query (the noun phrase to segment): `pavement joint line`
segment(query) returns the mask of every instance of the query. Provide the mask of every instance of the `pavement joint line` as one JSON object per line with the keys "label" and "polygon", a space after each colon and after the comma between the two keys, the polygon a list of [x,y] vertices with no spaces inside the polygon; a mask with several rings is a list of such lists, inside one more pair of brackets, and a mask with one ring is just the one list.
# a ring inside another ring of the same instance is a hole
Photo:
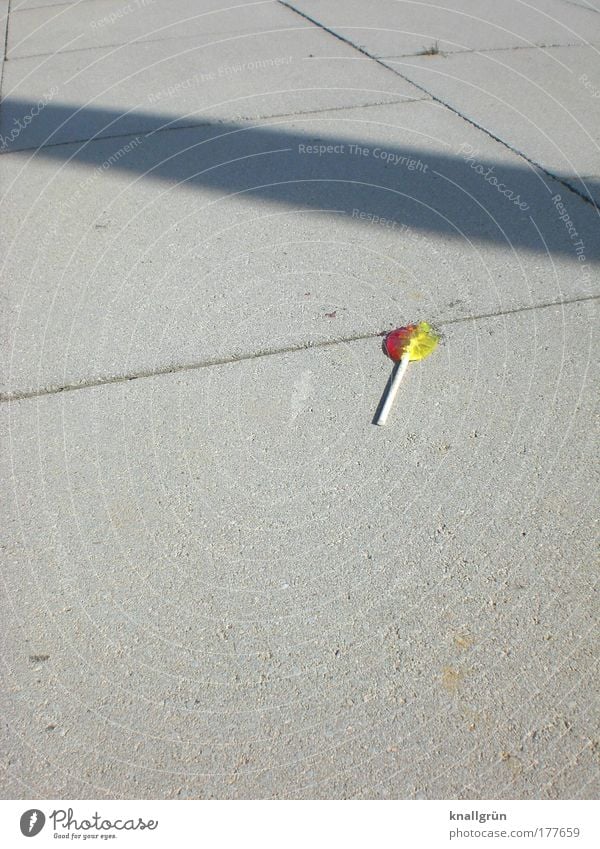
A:
{"label": "pavement joint line", "polygon": [[[173,40],[184,41],[194,40],[197,36],[186,36],[176,35],[174,36],[166,36],[159,38],[151,38],[145,39],[140,36],[128,42],[121,42],[76,48],[33,54],[23,54],[13,57],[9,56],[5,56],[5,62],[17,62],[23,60],[29,60],[35,58],[54,57],[77,52],[82,52],[110,50],[114,53],[120,48],[150,44],[155,44]],[[267,31],[258,34],[272,34]],[[276,33],[282,32],[277,29]]]}
{"label": "pavement joint line", "polygon": [[[36,58],[52,57],[79,52],[110,50],[116,51],[118,48],[148,44],[155,44],[173,40],[187,41],[192,40],[196,36],[183,36],[180,35],[146,39],[139,37],[131,41],[89,46],[77,48],[61,49],[55,51],[32,54],[21,54],[15,57],[7,55],[7,45],[6,45],[4,58],[7,63]],[[568,48],[577,47],[598,46],[591,42],[581,42],[574,44],[526,45],[518,45],[503,47],[475,49],[469,48],[448,51],[440,50],[438,55],[447,56],[476,53],[482,53],[518,50],[542,50],[563,47]],[[385,57],[379,57],[369,56],[369,58],[406,58],[423,56],[428,54],[414,53],[392,55]],[[27,10],[16,9],[13,13]],[[8,39],[8,28],[7,26],[6,43]],[[351,41],[347,44],[354,46]],[[35,7],[36,9],[49,7]]]}
{"label": "pavement joint line", "polygon": [[[170,375],[218,366],[244,362],[267,357],[320,349],[384,336],[388,330],[369,332],[317,342],[266,349],[246,354],[212,359],[199,362],[165,366],[161,368],[151,369],[110,377],[100,377],[75,383],[69,383],[59,386],[27,391],[0,393],[0,403],[8,403],[61,394],[68,392],[130,382],[130,381]],[[580,303],[600,300],[600,296],[590,295],[569,300],[542,303],[494,312],[436,321],[435,326],[440,328],[457,324],[504,317],[549,308],[570,306]]]}
{"label": "pavement joint line", "polygon": [[[111,50],[115,53],[117,48],[133,46],[140,44],[155,43],[171,40],[189,41],[196,38],[196,36],[186,36],[178,35],[144,39],[143,35],[128,41],[105,45],[66,49],[36,54],[23,54],[13,58],[6,55],[5,50],[5,61],[16,61],[34,58],[52,57],[67,53],[106,50]],[[67,2],[58,4],[49,4],[39,7],[33,7],[31,11],[43,8],[58,8],[73,5]],[[265,5],[272,0],[257,0],[252,5]],[[279,34],[280,30],[262,32],[262,34]],[[25,36],[15,47],[25,43],[29,36]],[[31,9],[14,9],[14,12],[27,12]],[[68,45],[79,38],[81,34],[69,42]],[[168,29],[171,25],[167,25],[158,30]],[[80,5],[82,0],[79,0],[75,5]],[[84,3],[92,0],[83,0]],[[214,11],[208,14],[214,14]],[[181,23],[180,19],[177,23]]]}
{"label": "pavement joint line", "polygon": [[[90,138],[85,138],[39,145],[35,147],[26,147],[0,151],[0,156],[12,155],[64,146],[77,144],[84,145],[101,141],[131,137],[142,136],[146,139],[163,132],[193,129],[228,124],[230,120],[226,117],[221,118],[186,124],[173,124],[173,119],[166,125],[149,130],[136,132],[132,131],[106,135],[95,135]],[[245,118],[241,116],[239,120],[251,122],[266,121],[279,118],[308,116],[328,112],[350,110],[402,104],[407,103],[422,103],[426,98],[399,97],[401,99],[385,101],[376,101],[363,104],[349,105],[291,112]],[[124,115],[132,115],[131,110]],[[253,125],[249,124],[247,129],[251,129]],[[243,124],[238,128],[243,130]]]}
{"label": "pavement joint line", "polygon": [[11,10],[11,4],[12,0],[8,0],[6,12],[6,23],[2,62],[0,69],[0,104],[2,100],[2,88],[4,68],[4,64],[7,60],[8,41],[9,33],[9,18]]}
{"label": "pavement joint line", "polygon": [[[59,3],[49,3],[41,5],[34,7],[16,8],[13,12],[13,14],[24,13],[32,10],[32,8],[36,10],[43,8],[58,8],[62,6],[68,6],[72,5],[72,0],[65,0],[65,2]],[[81,5],[82,3],[95,2],[95,0],[78,0],[77,5]]]}
{"label": "pavement joint line", "polygon": [[473,119],[465,115],[446,101],[429,91],[422,85],[409,78],[387,63],[345,37],[331,29],[305,13],[297,9],[285,0],[276,0],[279,4],[289,9],[337,39],[350,46],[382,67],[388,70],[426,94],[434,101],[445,107],[454,114],[509,150],[514,154],[522,158],[534,167],[556,181],[591,206],[600,214],[600,209],[591,196],[586,194],[574,186],[565,179],[560,177],[547,169],[485,127],[479,124]]}
{"label": "pavement joint line", "polygon": [[[558,44],[560,43],[551,44],[517,45],[501,47],[479,48],[465,48],[454,50],[446,50],[440,49],[438,55],[444,57],[449,57],[460,56],[466,54],[484,54],[498,52],[507,52],[529,50],[547,50],[559,48],[567,48],[598,47],[600,44],[593,42],[578,42],[580,43]],[[429,54],[418,52],[417,53],[391,54],[377,57],[381,60],[405,58],[431,58]]]}

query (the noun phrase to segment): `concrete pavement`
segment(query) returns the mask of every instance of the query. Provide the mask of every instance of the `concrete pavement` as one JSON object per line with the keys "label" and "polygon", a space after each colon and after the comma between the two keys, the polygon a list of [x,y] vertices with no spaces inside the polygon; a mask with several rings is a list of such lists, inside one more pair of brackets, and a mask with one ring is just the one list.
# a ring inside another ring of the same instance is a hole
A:
{"label": "concrete pavement", "polygon": [[[598,221],[598,12],[593,3],[391,3],[271,2],[229,6],[222,2],[34,2],[10,3],[0,111],[5,340],[0,411],[4,441],[4,698],[3,789],[7,798],[584,798],[598,795],[595,643],[598,610],[593,519],[597,488],[593,433]],[[411,366],[386,430],[370,424],[389,372],[378,333],[419,317],[440,325],[443,346],[428,362]]]}

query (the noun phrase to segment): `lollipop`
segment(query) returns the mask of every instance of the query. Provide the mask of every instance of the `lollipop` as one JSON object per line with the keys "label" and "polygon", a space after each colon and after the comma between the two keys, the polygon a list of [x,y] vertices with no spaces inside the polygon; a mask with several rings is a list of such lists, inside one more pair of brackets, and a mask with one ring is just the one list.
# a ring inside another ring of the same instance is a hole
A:
{"label": "lollipop", "polygon": [[388,356],[397,363],[385,391],[377,414],[374,423],[381,426],[385,425],[399,387],[410,361],[422,360],[434,351],[439,341],[439,336],[426,321],[396,329],[389,332],[384,339],[383,347]]}

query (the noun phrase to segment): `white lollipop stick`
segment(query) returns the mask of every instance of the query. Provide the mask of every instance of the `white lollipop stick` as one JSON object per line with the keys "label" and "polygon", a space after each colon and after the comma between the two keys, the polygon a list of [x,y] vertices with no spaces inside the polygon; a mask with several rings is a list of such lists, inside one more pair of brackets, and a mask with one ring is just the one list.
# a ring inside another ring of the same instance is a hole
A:
{"label": "white lollipop stick", "polygon": [[376,425],[385,426],[390,411],[393,404],[401,382],[403,378],[409,363],[410,356],[407,351],[402,356],[396,368],[392,379],[388,384],[385,395],[375,422]]}

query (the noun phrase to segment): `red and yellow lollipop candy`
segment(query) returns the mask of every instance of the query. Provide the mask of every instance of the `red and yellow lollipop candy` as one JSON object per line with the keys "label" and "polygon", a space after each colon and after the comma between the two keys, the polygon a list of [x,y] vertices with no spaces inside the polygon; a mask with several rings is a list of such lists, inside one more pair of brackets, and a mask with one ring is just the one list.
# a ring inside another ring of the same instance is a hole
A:
{"label": "red and yellow lollipop candy", "polygon": [[422,360],[434,351],[439,341],[439,336],[426,321],[402,327],[391,331],[385,337],[383,346],[386,353],[396,364],[378,411],[374,423],[381,426],[385,425],[399,387],[408,366],[409,362]]}

